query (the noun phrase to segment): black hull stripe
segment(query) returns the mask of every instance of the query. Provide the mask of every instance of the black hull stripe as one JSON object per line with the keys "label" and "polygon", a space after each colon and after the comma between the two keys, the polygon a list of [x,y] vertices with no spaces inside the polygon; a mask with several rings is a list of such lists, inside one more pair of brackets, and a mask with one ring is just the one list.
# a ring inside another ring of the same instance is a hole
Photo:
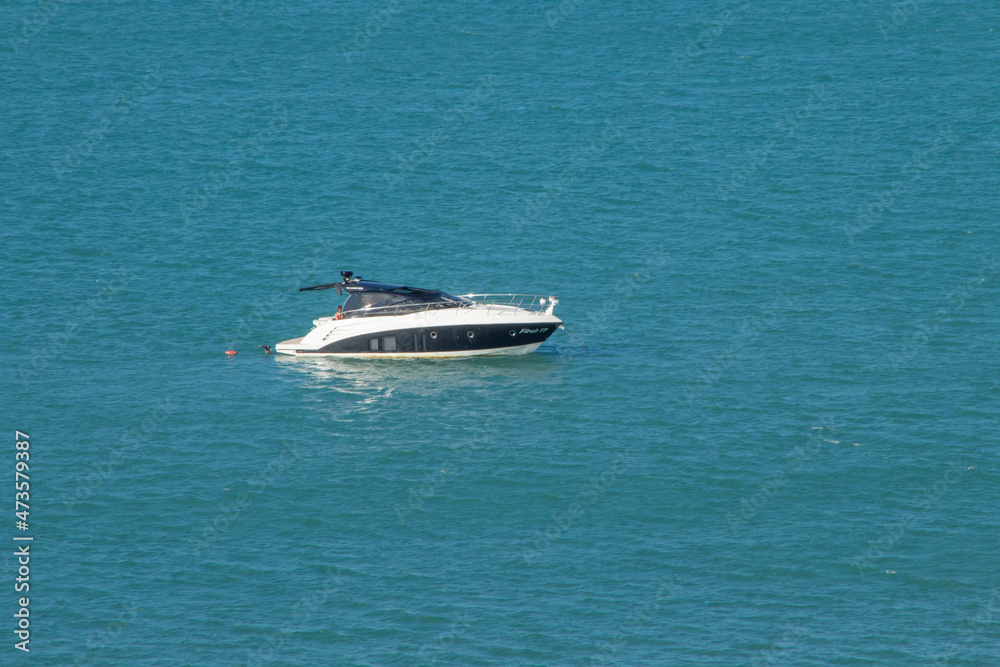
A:
{"label": "black hull stripe", "polygon": [[457,352],[509,348],[544,342],[555,330],[558,325],[552,324],[525,323],[517,324],[507,324],[437,326],[399,329],[368,333],[337,341],[317,350],[297,349],[297,353],[358,354],[397,354],[411,352]]}

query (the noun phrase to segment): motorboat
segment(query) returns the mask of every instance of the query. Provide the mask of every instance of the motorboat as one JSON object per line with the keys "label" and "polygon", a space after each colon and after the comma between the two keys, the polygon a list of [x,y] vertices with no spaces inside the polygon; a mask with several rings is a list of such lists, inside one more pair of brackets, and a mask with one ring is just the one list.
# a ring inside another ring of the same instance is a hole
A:
{"label": "motorboat", "polygon": [[305,336],[284,341],[275,345],[275,353],[302,356],[376,357],[448,357],[486,355],[518,355],[532,353],[563,323],[552,313],[559,300],[551,296],[512,294],[471,294],[455,296],[442,291],[366,280],[348,271],[340,271],[343,281],[300,288],[305,291],[334,289],[339,296],[348,295],[336,314],[314,320],[312,330]]}

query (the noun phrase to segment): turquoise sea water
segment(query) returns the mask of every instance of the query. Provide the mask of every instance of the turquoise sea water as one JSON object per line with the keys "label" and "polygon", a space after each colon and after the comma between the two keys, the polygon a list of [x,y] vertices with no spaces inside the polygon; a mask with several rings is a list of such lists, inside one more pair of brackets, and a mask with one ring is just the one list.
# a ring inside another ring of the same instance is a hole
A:
{"label": "turquoise sea water", "polygon": [[[1000,7],[992,2],[811,3],[715,2],[306,3],[228,0],[202,3],[17,2],[0,7],[0,214],[2,218],[4,475],[14,476],[15,429],[31,435],[30,530],[15,528],[13,484],[2,490],[0,665],[1000,665],[1000,473],[998,467],[1000,236]],[[561,331],[530,357],[427,362],[326,362],[266,356],[255,346],[300,336],[338,303],[332,293],[297,293],[296,287],[335,280],[342,268],[376,279],[453,291],[556,293],[561,316],[587,352]],[[15,648],[15,534],[32,541],[30,656]]]}

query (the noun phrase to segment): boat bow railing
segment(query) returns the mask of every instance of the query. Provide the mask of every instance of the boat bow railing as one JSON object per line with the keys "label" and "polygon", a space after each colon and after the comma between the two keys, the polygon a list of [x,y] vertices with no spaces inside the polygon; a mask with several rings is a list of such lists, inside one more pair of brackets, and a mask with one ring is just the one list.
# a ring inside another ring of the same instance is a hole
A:
{"label": "boat bow railing", "polygon": [[487,306],[511,307],[538,312],[546,312],[550,313],[559,300],[554,297],[542,295],[518,294],[467,294],[460,297],[473,301],[477,304]]}
{"label": "boat bow railing", "polygon": [[469,294],[458,297],[462,301],[450,301],[412,304],[403,303],[385,306],[363,308],[344,312],[343,320],[381,316],[390,316],[411,314],[431,310],[454,308],[467,308],[475,306],[485,306],[488,310],[495,309],[499,311],[511,308],[517,308],[530,311],[551,313],[558,301],[555,297],[539,295],[517,294]]}

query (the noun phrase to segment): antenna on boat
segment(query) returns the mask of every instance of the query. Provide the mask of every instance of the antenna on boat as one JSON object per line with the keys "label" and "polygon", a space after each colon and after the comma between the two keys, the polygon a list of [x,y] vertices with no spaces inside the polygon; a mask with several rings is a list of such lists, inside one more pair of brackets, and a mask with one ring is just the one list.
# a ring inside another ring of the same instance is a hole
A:
{"label": "antenna on boat", "polygon": [[341,275],[344,279],[343,283],[345,286],[349,284],[356,283],[364,279],[360,276],[354,277],[353,271],[340,271]]}
{"label": "antenna on boat", "polygon": [[301,288],[299,288],[299,291],[306,291],[330,289],[334,289],[338,295],[342,295],[342,288],[364,279],[360,275],[355,279],[352,271],[341,271],[341,276],[344,278],[343,282],[324,284]]}

